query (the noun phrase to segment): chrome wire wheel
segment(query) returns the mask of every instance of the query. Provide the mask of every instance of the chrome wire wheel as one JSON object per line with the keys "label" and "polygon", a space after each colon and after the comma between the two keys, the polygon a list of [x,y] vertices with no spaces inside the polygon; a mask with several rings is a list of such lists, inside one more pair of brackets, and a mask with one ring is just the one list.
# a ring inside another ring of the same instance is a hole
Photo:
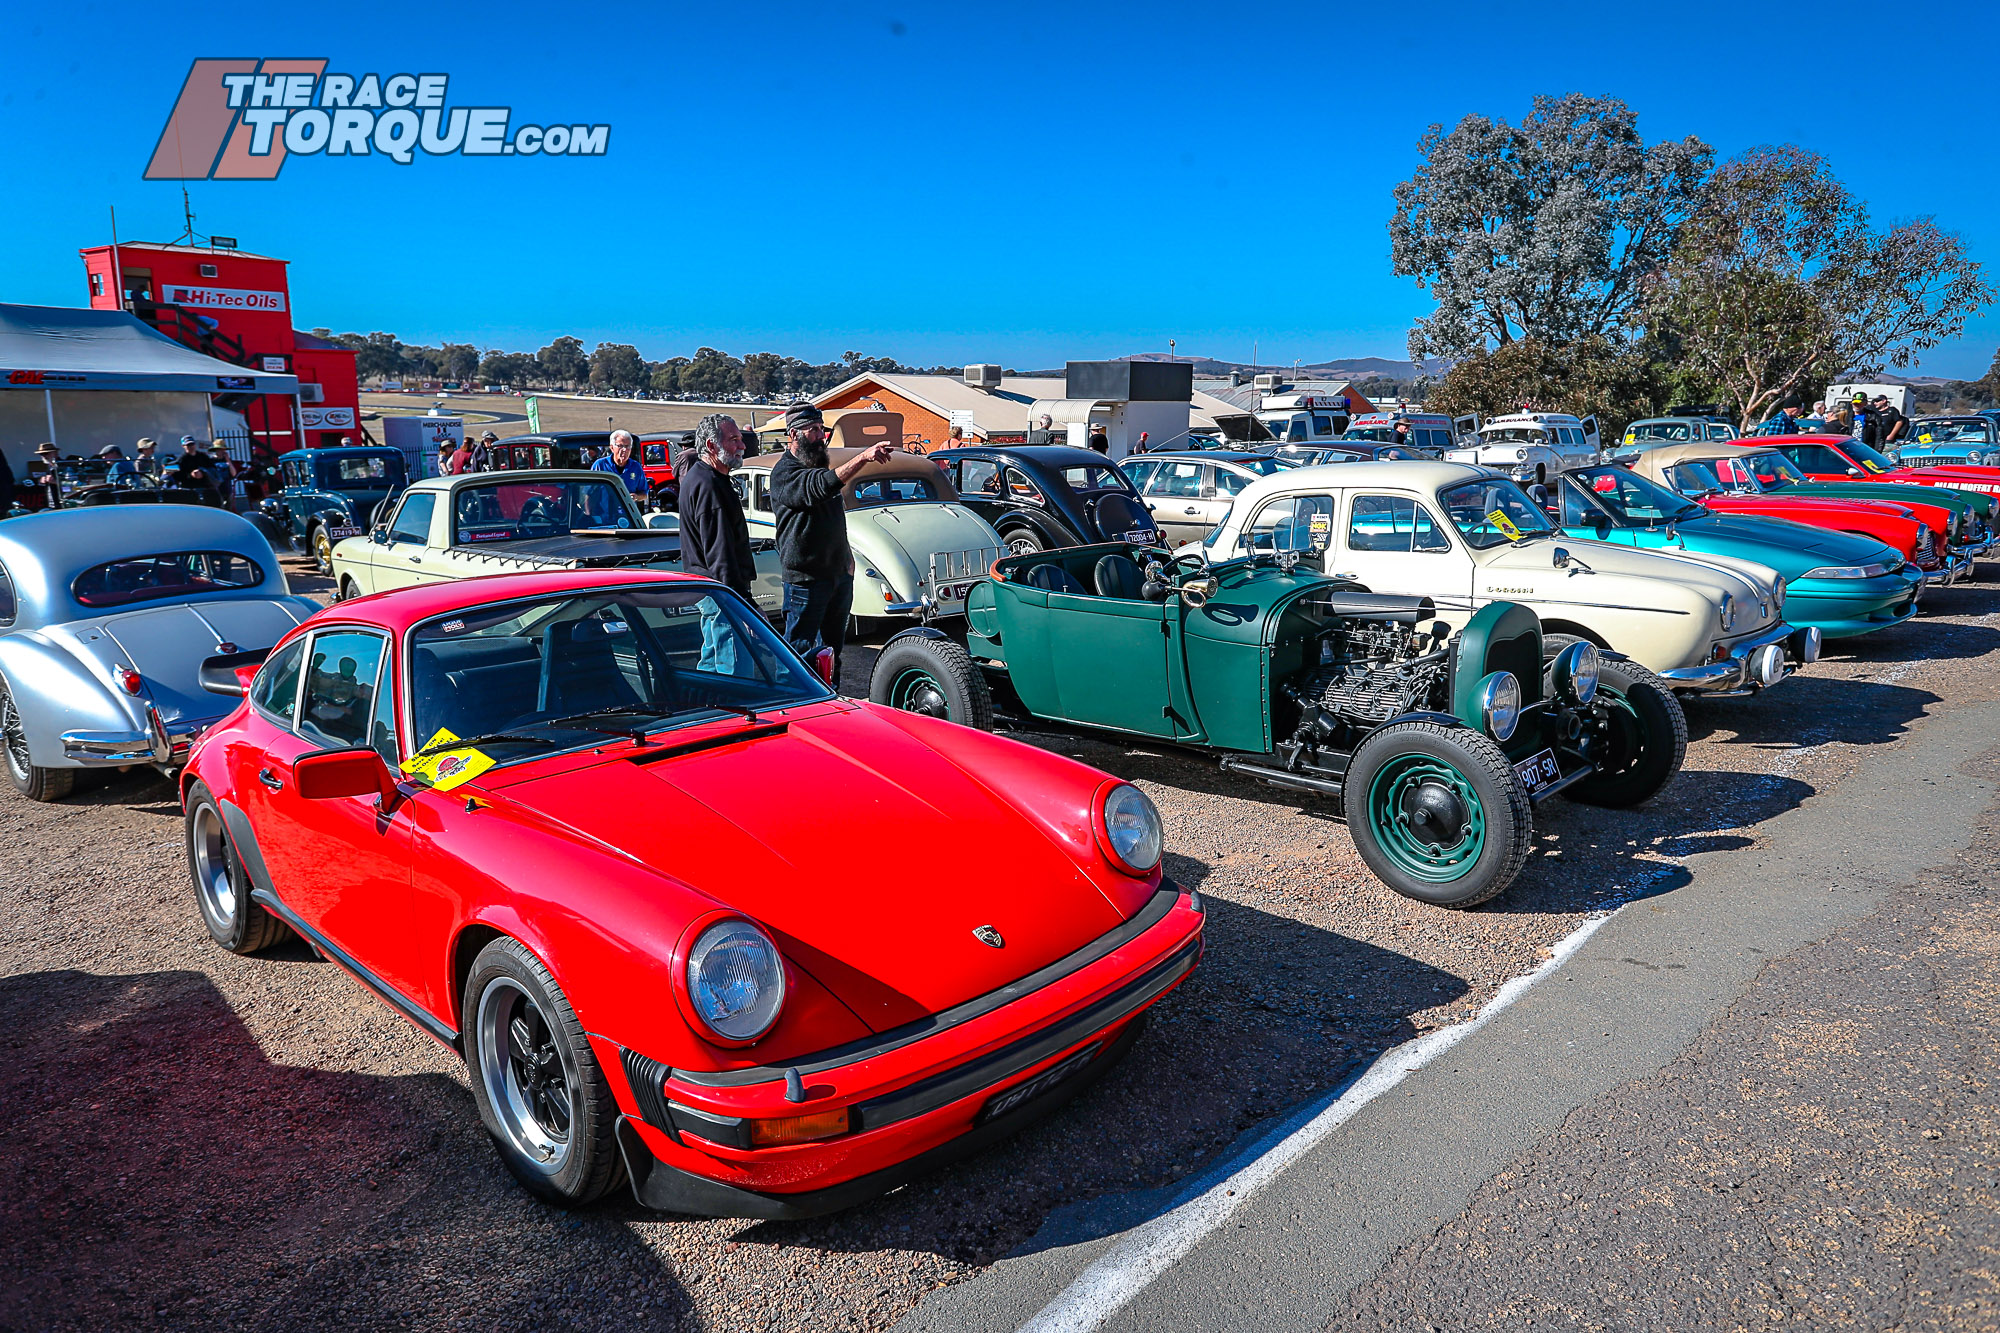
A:
{"label": "chrome wire wheel", "polygon": [[7,762],[18,782],[25,783],[32,779],[32,761],[23,723],[9,690],[4,682],[0,682],[0,746],[4,746]]}
{"label": "chrome wire wheel", "polygon": [[333,543],[325,528],[322,526],[314,529],[312,544],[315,563],[320,573],[329,576],[333,573],[332,556]]}
{"label": "chrome wire wheel", "polygon": [[219,925],[226,927],[235,920],[239,906],[237,889],[226,834],[220,817],[213,805],[204,803],[195,810],[190,831],[190,847],[197,889],[204,911]]}
{"label": "chrome wire wheel", "polygon": [[532,995],[511,977],[495,977],[480,994],[475,1032],[479,1077],[501,1131],[519,1154],[549,1176],[560,1172],[570,1153],[572,1128],[577,1118],[576,1092],[579,1080],[570,1055]]}

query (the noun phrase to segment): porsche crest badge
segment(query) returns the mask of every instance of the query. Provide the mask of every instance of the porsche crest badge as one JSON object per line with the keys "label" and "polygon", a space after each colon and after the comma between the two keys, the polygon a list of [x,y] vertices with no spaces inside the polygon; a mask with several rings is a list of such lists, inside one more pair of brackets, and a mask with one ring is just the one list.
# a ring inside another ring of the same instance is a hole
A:
{"label": "porsche crest badge", "polygon": [[996,949],[1003,948],[1005,944],[1004,938],[996,928],[990,924],[977,927],[972,932],[981,943]]}

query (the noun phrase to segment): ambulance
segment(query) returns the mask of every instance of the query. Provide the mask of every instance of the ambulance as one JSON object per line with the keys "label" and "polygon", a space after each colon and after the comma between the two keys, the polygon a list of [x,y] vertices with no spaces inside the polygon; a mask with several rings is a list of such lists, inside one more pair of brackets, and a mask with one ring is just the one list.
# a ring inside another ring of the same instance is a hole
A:
{"label": "ambulance", "polygon": [[[1346,440],[1380,444],[1403,444],[1428,457],[1441,457],[1444,452],[1475,436],[1480,426],[1480,419],[1476,414],[1453,418],[1447,415],[1405,411],[1387,411],[1360,415],[1350,421],[1344,436]],[[1408,423],[1408,430],[1400,438],[1395,427],[1402,422]]]}
{"label": "ambulance", "polygon": [[1495,417],[1480,426],[1476,446],[1451,449],[1445,455],[1446,461],[1478,464],[1492,468],[1523,482],[1545,483],[1565,469],[1603,462],[1599,427],[1594,415],[1582,418],[1551,412],[1524,411]]}
{"label": "ambulance", "polygon": [[1353,407],[1347,397],[1295,391],[1265,394],[1256,416],[1274,440],[1284,444],[1334,443],[1349,424]]}

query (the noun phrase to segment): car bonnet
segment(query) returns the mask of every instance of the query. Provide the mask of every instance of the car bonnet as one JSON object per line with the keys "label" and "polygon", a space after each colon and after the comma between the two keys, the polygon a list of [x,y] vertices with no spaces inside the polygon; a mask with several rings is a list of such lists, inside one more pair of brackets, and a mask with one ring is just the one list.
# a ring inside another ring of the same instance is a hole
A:
{"label": "car bonnet", "polygon": [[[939,753],[867,709],[843,706],[796,716],[780,735],[641,763],[624,750],[597,764],[492,787],[593,839],[611,845],[771,929],[786,955],[876,1030],[891,1028],[993,991],[1063,957],[1118,926],[1126,917],[1072,855],[1024,814]],[[1005,945],[991,948],[972,933],[981,926],[994,926]]]}
{"label": "car bonnet", "polygon": [[[1725,592],[1736,599],[1750,598],[1753,602],[1771,594],[1774,574],[1767,566],[1670,550],[1642,549],[1593,541],[1584,546],[1560,537],[1534,541],[1518,547],[1500,547],[1480,563],[1487,572],[1519,570],[1540,574],[1543,588],[1561,587],[1563,598],[1625,602],[1634,594],[1622,593],[1607,597],[1598,596],[1589,584],[1607,576],[1662,581],[1697,591],[1715,604]],[[1575,577],[1554,568],[1551,554],[1556,546],[1565,546],[1595,573]],[[1547,582],[1550,576],[1562,579],[1560,585]]]}

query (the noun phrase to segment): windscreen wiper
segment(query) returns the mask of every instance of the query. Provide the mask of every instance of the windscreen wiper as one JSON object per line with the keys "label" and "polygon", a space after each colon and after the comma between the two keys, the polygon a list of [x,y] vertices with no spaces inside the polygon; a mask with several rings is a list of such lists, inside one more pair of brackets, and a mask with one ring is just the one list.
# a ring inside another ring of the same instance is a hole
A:
{"label": "windscreen wiper", "polygon": [[473,748],[483,744],[517,743],[551,748],[557,743],[547,738],[510,733],[497,732],[457,739],[428,746],[418,751],[412,758],[423,758],[453,750]]}
{"label": "windscreen wiper", "polygon": [[664,719],[671,717],[677,710],[650,705],[629,704],[601,708],[534,722],[537,727],[569,727],[601,734],[628,738],[637,743],[644,743],[647,728],[639,727],[607,727],[590,725],[588,719],[627,716],[646,716]]}

